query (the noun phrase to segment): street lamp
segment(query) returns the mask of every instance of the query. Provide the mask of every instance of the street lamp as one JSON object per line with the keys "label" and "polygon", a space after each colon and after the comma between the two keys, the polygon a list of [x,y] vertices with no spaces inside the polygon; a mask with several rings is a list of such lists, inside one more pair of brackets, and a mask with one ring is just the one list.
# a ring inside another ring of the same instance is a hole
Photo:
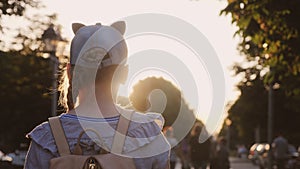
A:
{"label": "street lamp", "polygon": [[[273,155],[272,145],[273,131],[273,126],[274,106],[274,88],[274,81],[272,80],[273,81],[269,82],[268,102],[268,143],[270,146],[270,148],[268,152],[268,169],[272,169],[273,161],[272,155]],[[270,71],[271,75],[273,73],[273,69],[271,66]]]}
{"label": "street lamp", "polygon": [[227,127],[226,137],[227,143],[227,148],[229,152],[230,149],[230,127],[232,123],[232,122],[228,117],[225,121],[225,123]]}
{"label": "street lamp", "polygon": [[63,42],[64,41],[59,33],[55,31],[54,26],[52,23],[44,32],[41,39],[43,42],[43,52],[49,54],[49,57],[51,61],[51,66],[53,70],[52,89],[53,94],[52,92],[51,108],[51,112],[50,116],[56,116],[57,106],[57,73],[59,62],[58,57],[57,59],[56,53],[59,42]]}

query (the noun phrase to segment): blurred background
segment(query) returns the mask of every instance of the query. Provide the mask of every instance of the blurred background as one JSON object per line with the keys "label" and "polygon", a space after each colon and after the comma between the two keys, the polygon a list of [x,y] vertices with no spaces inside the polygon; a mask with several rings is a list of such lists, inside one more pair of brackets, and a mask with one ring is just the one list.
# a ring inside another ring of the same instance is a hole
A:
{"label": "blurred background", "polygon": [[[147,12],[157,12],[176,16],[190,22],[203,33],[214,47],[222,65],[226,82],[226,100],[222,119],[218,125],[217,130],[211,133],[215,137],[224,136],[227,140],[227,146],[233,156],[238,155],[241,147],[245,147],[249,158],[260,165],[268,165],[253,157],[259,144],[268,151],[272,141],[279,132],[283,134],[291,146],[297,149],[300,144],[300,47],[300,1],[287,0],[182,0],[178,2],[168,1],[161,2],[115,1],[108,2],[102,1],[93,1],[79,2],[24,0],[0,0],[0,7],[0,148],[2,161],[12,161],[14,156],[26,152],[30,141],[26,136],[35,126],[47,120],[48,117],[58,115],[65,112],[64,108],[57,103],[59,96],[57,88],[61,72],[69,58],[69,43],[72,35],[70,26],[72,22],[84,22],[88,24],[94,24],[98,22],[109,23],[128,15]],[[143,112],[147,111],[150,93],[157,88],[163,91],[167,99],[166,106],[162,113],[166,120],[166,126],[170,125],[176,120],[181,105],[183,110],[186,122],[198,122],[204,127],[210,108],[204,99],[212,94],[206,92],[201,96],[204,100],[200,111],[175,83],[162,75],[150,76],[137,80],[128,96],[121,96],[117,99],[119,104]],[[160,99],[153,99],[152,105],[160,104]],[[180,128],[175,128],[174,133],[176,138],[176,132],[180,133]]]}

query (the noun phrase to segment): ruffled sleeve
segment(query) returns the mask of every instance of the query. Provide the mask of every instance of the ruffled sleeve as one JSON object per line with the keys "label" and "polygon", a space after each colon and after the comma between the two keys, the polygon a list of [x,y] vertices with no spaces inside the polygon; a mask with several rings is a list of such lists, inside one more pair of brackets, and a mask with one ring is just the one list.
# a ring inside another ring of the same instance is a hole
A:
{"label": "ruffled sleeve", "polygon": [[29,138],[42,148],[48,151],[55,156],[58,156],[57,149],[54,139],[52,135],[50,127],[48,123],[49,122],[44,122],[33,129],[27,136]]}
{"label": "ruffled sleeve", "polygon": [[54,156],[48,151],[39,146],[35,141],[31,141],[31,142],[26,158],[24,166],[24,169],[48,169],[49,167],[49,162]]}
{"label": "ruffled sleeve", "polygon": [[131,124],[128,130],[128,135],[129,137],[142,138],[147,138],[156,136],[160,134],[162,130],[162,128],[164,124],[164,118],[160,115],[162,114],[154,113],[149,113],[143,114],[139,113],[135,113],[132,118],[131,120]]}
{"label": "ruffled sleeve", "polygon": [[[163,137],[162,133],[161,131],[164,124],[164,120],[161,114],[155,113],[149,113],[143,114],[139,113],[135,113],[132,118],[130,126],[128,130],[127,136],[128,136],[125,141],[125,146],[123,150],[124,150],[125,154],[132,151],[136,150],[147,145],[151,143],[159,137]],[[162,144],[167,144],[164,142],[162,142]]]}
{"label": "ruffled sleeve", "polygon": [[164,125],[165,121],[162,115],[158,113],[146,113],[146,115],[150,120],[151,122],[151,120],[157,124],[157,126],[160,128],[160,132],[161,131]]}

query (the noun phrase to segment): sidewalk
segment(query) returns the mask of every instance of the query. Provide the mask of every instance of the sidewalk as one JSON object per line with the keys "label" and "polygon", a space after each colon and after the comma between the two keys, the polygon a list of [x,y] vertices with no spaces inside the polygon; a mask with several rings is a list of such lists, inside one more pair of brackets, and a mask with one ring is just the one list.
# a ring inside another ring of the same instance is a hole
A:
{"label": "sidewalk", "polygon": [[259,169],[259,167],[254,165],[247,159],[243,159],[235,157],[230,157],[231,169]]}
{"label": "sidewalk", "polygon": [[[230,157],[230,159],[231,169],[259,169],[259,167],[254,165],[247,159],[243,159],[235,157]],[[177,163],[175,169],[181,169],[181,164],[179,163]],[[206,168],[209,169],[209,167]]]}

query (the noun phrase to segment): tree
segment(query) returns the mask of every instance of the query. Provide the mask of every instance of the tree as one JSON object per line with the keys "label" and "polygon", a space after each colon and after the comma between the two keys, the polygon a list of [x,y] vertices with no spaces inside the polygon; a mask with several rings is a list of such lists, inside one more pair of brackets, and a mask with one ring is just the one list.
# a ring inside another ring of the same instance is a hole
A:
{"label": "tree", "polygon": [[241,94],[237,101],[232,105],[228,111],[229,113],[229,117],[232,121],[232,128],[236,128],[237,132],[237,136],[240,143],[243,143],[249,145],[255,141],[255,132],[254,134],[256,128],[260,128],[261,134],[261,141],[266,141],[267,137],[266,130],[267,132],[267,114],[268,94],[261,79],[257,78],[250,84],[239,83],[238,87],[241,92]]}
{"label": "tree", "polygon": [[274,96],[275,102],[274,127],[275,131],[281,129],[293,143],[300,140],[299,136],[295,130],[295,126],[299,126],[297,121],[300,121],[298,106],[300,95],[300,51],[299,47],[300,39],[300,23],[297,21],[300,15],[300,1],[288,0],[228,0],[228,4],[226,8],[221,11],[221,14],[231,14],[233,24],[237,25],[238,29],[234,35],[242,37],[238,48],[241,53],[246,59],[246,63],[242,64],[235,64],[233,68],[237,75],[242,74],[244,77],[238,85],[241,95],[238,99],[231,107],[229,111],[229,117],[233,122],[238,132],[240,139],[248,143],[254,142],[254,127],[260,127],[261,131],[262,141],[266,141],[267,109],[267,84],[274,84],[275,91]]}
{"label": "tree", "polygon": [[57,16],[56,14],[44,15],[39,14],[35,14],[32,16],[24,16],[23,19],[30,23],[28,26],[22,27],[17,29],[17,35],[11,43],[12,44],[7,44],[12,51],[18,51],[23,54],[34,54],[38,56],[42,55],[44,48],[43,50],[44,45],[41,37],[45,30],[51,25],[53,25],[53,27],[56,32],[56,33],[60,34],[60,31],[61,25],[57,24],[56,22]]}
{"label": "tree", "polygon": [[[172,125],[172,124],[176,119],[180,110],[181,100],[181,93],[171,82],[167,81],[162,78],[157,78],[154,77],[150,78],[145,78],[147,79],[141,81],[133,87],[133,91],[129,98],[134,108],[135,108],[139,111],[144,112],[152,106],[158,105],[162,102],[166,101],[166,106],[163,112],[161,112],[166,118],[166,125]],[[157,99],[150,103],[149,99],[149,95],[156,89],[160,90],[165,94],[166,98],[165,97],[166,100],[161,96]]]}
{"label": "tree", "polygon": [[[42,7],[41,3],[37,0],[1,0],[0,3],[0,36],[2,37],[10,31],[11,31],[11,28],[7,27],[2,21],[4,17],[17,16],[19,17],[24,16],[25,13],[27,9],[34,8],[38,8]],[[5,43],[3,38],[0,38],[0,47],[5,47]]]}
{"label": "tree", "polygon": [[[253,144],[255,141],[255,130],[259,129],[260,133],[260,142],[267,142],[267,126],[268,96],[268,92],[262,78],[257,78],[249,82],[240,82],[238,87],[241,92],[241,94],[235,103],[228,110],[229,114],[228,118],[232,120],[232,124],[231,128],[237,132],[237,137],[236,135],[237,142],[242,143],[249,145]],[[288,138],[290,143],[297,145],[300,140],[300,136],[298,130],[299,126],[298,122],[300,119],[300,111],[298,107],[300,99],[298,95],[291,96],[286,94],[284,90],[279,88],[274,91],[274,102],[275,100],[274,109],[274,129],[275,133],[278,131],[284,131],[285,136]]]}
{"label": "tree", "polygon": [[[238,26],[238,30],[236,31],[236,35],[239,35],[242,39],[239,45],[239,50],[246,56],[246,60],[253,63],[243,67],[239,66],[241,72],[246,72],[251,75],[257,75],[255,72],[260,72],[259,76],[263,77],[266,83],[271,81],[279,83],[288,92],[292,92],[296,94],[300,94],[300,89],[294,85],[286,82],[286,80],[292,78],[299,79],[300,67],[300,51],[299,47],[300,39],[300,23],[297,21],[300,16],[300,1],[288,0],[228,0],[228,6],[220,13],[225,14],[231,14],[232,18],[232,22]],[[251,82],[251,76],[247,76],[246,80]],[[299,80],[296,81],[299,85]],[[266,77],[266,72],[268,73]]]}
{"label": "tree", "polygon": [[18,52],[0,52],[0,95],[1,114],[0,123],[0,142],[1,150],[10,151],[18,147],[20,143],[28,141],[25,136],[36,125],[46,120],[50,113],[50,105],[51,99],[50,95],[51,91],[50,90],[52,78],[52,69],[50,68],[50,64],[48,60],[41,57],[36,57],[36,55],[23,55]]}
{"label": "tree", "polygon": [[[162,114],[165,120],[165,126],[170,126],[174,123],[176,119],[180,119],[180,125],[185,124],[189,125],[192,124],[190,127],[197,121],[203,125],[201,121],[196,119],[194,111],[190,109],[185,101],[181,96],[181,91],[170,82],[162,78],[150,77],[145,79],[138,82],[133,88],[133,92],[131,93],[129,98],[133,108],[139,111],[143,112],[152,111],[156,112],[155,110],[161,110],[162,102],[166,102],[166,106],[162,112],[157,112]],[[177,126],[173,126],[174,130],[174,136],[181,140],[183,135],[181,134],[188,134],[191,128],[187,127]],[[160,92],[154,92],[158,89],[165,95],[165,99]],[[125,104],[127,102],[121,101]],[[178,113],[181,111],[183,113]],[[149,110],[147,109],[152,108]]]}
{"label": "tree", "polygon": [[[40,12],[31,12],[35,9],[41,9],[45,7],[39,0],[2,0],[0,3],[0,46],[2,51],[8,51],[10,50],[19,51],[23,54],[35,52],[39,56],[38,51],[41,51],[42,44],[40,38],[43,32],[52,24],[57,31],[60,31],[61,27],[60,25],[56,23],[56,19],[57,15],[55,14],[40,14]],[[6,24],[3,20],[9,21],[22,22],[23,25],[20,27],[14,28],[6,26]],[[14,36],[12,40],[8,40],[10,36]]]}
{"label": "tree", "polygon": [[36,8],[40,7],[40,5],[39,1],[35,0],[19,0],[15,1],[7,0],[1,0],[0,3],[1,3],[0,10],[1,15],[0,16],[1,18],[4,15],[9,15],[9,16],[13,15],[22,16],[27,8],[30,7]]}
{"label": "tree", "polygon": [[[56,15],[27,14],[26,11],[32,8],[39,8],[43,6],[39,1],[33,0],[18,0],[16,1],[0,1],[0,22],[2,21],[3,17],[18,16],[23,22],[29,24],[15,30],[4,25],[6,24],[1,24],[0,29],[0,48],[1,46],[0,55],[0,87],[1,91],[0,96],[1,115],[0,122],[0,149],[7,152],[12,151],[21,143],[30,141],[24,136],[36,125],[46,120],[50,115],[51,95],[53,91],[51,89],[53,77],[51,62],[50,58],[42,58],[42,47],[41,34],[47,29],[50,24],[54,24],[59,30],[59,25],[55,23]],[[8,32],[16,32],[16,35],[10,43],[2,41],[6,37]]]}

